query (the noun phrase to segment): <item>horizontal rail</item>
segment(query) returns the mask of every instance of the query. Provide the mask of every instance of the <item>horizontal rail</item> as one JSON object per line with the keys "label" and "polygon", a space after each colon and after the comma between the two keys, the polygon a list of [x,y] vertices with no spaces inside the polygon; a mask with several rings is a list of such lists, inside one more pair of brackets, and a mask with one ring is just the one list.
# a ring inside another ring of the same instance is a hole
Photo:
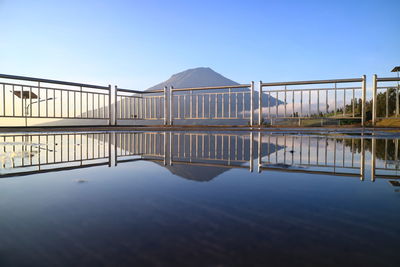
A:
{"label": "horizontal rail", "polygon": [[74,86],[99,89],[105,90],[109,90],[109,86],[103,86],[87,84],[78,83],[55,80],[36,78],[21,76],[10,75],[4,74],[0,74],[0,78],[8,79],[21,80],[27,81],[38,82],[56,84],[66,85],[70,86]]}
{"label": "horizontal rail", "polygon": [[208,87],[204,87],[186,88],[171,88],[171,90],[175,92],[176,91],[190,91],[205,90],[222,89],[245,88],[252,86],[249,84],[242,84],[240,85],[222,86]]}
{"label": "horizontal rail", "polygon": [[313,88],[295,89],[284,89],[270,90],[263,92],[266,94],[268,94],[270,92],[289,92],[311,91],[331,91],[338,90],[336,91],[345,90],[359,90],[363,88],[361,87],[341,87],[335,88],[331,87],[333,88]]}
{"label": "horizontal rail", "polygon": [[400,78],[398,77],[377,77],[376,80],[378,82],[385,82],[396,81],[400,81]]}
{"label": "horizontal rail", "polygon": [[132,93],[143,94],[160,93],[164,92],[164,90],[162,89],[152,90],[146,91],[142,91],[129,89],[117,88],[117,92]]}
{"label": "horizontal rail", "polygon": [[[51,87],[34,85],[30,85],[13,83],[4,82],[0,82],[0,84],[7,86],[10,86],[18,88],[18,87],[22,87],[22,89],[27,88],[38,89],[43,90],[47,90],[66,91],[80,93],[87,93],[105,95],[109,96],[109,92],[101,92],[92,90],[92,91],[87,90],[83,89],[86,87],[80,87],[80,89],[79,90],[75,89],[59,88],[55,87]],[[93,88],[91,89],[95,89],[97,88]],[[99,89],[102,90],[104,89]]]}
{"label": "horizontal rail", "polygon": [[357,82],[361,82],[364,80],[361,78],[350,78],[346,79],[341,79],[325,80],[321,80],[303,81],[283,82],[262,83],[261,82],[261,86],[273,86],[292,85],[299,85],[318,84],[337,83],[348,83]]}

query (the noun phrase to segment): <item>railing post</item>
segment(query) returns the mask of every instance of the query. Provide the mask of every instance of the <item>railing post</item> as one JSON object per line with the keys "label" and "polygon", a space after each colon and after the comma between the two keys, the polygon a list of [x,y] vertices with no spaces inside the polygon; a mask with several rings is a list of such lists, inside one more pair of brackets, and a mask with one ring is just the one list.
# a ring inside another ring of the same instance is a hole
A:
{"label": "railing post", "polygon": [[[400,91],[399,93],[400,87],[400,82],[398,79],[397,83],[396,98],[396,117],[399,117],[400,107],[399,108],[400,102],[399,104],[400,100]],[[399,72],[397,72],[398,76],[397,78],[399,79]]]}
{"label": "railing post", "polygon": [[[253,150],[254,138],[253,132],[250,132],[250,141],[248,142],[250,142],[249,146],[250,144],[249,155],[250,153],[249,158],[250,156],[249,163],[249,168],[250,172],[253,172],[254,157],[253,152],[254,154]],[[223,139],[222,140],[223,142]]]}
{"label": "railing post", "polygon": [[371,181],[374,182],[375,182],[375,176],[376,158],[376,140],[375,136],[373,136],[371,142],[372,142],[371,149]]}
{"label": "railing post", "polygon": [[[112,118],[111,114],[112,106],[112,92],[111,92],[112,90],[111,85],[108,86],[109,90],[109,106],[108,110],[109,122],[110,127],[112,124]],[[74,107],[75,109],[75,105],[74,103]],[[74,100],[75,102],[75,97]]]}
{"label": "railing post", "polygon": [[250,126],[253,126],[254,118],[254,81],[251,81],[250,99]]}
{"label": "railing post", "polygon": [[164,125],[168,125],[168,108],[167,103],[168,105],[167,96],[167,91],[168,89],[166,85],[164,88]]}
{"label": "railing post", "polygon": [[261,131],[259,131],[258,134],[258,173],[261,173],[262,163],[262,138]]}
{"label": "railing post", "polygon": [[363,75],[362,78],[362,104],[361,111],[362,123],[361,123],[364,128],[366,121],[366,106],[365,108],[366,100],[366,75]]}
{"label": "railing post", "polygon": [[258,123],[260,127],[262,124],[263,113],[262,108],[262,96],[263,92],[262,85],[262,81],[260,81],[259,84],[259,114]]}
{"label": "railing post", "polygon": [[377,75],[375,74],[373,75],[373,79],[372,96],[372,124],[374,127],[376,123],[377,109],[377,95],[376,97],[377,89]]}
{"label": "railing post", "polygon": [[365,175],[365,158],[364,141],[364,136],[362,136],[361,139],[361,153],[360,157],[361,155],[360,162],[360,177],[361,175],[360,180],[363,181],[364,181]]}
{"label": "railing post", "polygon": [[169,106],[170,110],[169,113],[170,111],[169,117],[170,115],[170,125],[173,125],[173,86],[171,86],[170,89],[169,97],[170,107]]}
{"label": "railing post", "polygon": [[114,111],[114,125],[117,125],[118,113],[117,115],[118,107],[118,101],[117,94],[118,88],[119,87],[115,86],[114,97],[114,104],[115,102]]}

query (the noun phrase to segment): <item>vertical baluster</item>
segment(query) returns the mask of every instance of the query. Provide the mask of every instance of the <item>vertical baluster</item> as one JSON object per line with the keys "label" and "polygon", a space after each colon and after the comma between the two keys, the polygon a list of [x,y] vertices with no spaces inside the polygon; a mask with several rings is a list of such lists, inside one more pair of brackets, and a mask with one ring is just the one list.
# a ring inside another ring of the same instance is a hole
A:
{"label": "vertical baluster", "polygon": [[238,94],[236,91],[235,96],[235,118],[236,118],[240,117],[238,115]]}
{"label": "vertical baluster", "polygon": [[[12,85],[12,115],[15,116],[15,100],[14,89],[14,85]],[[22,116],[24,116],[24,112],[23,99],[23,87],[21,87],[21,102],[22,112]]]}
{"label": "vertical baluster", "polygon": [[177,114],[178,119],[181,119],[181,114],[180,109],[181,109],[180,105],[181,99],[181,95],[176,96],[178,97],[178,101],[177,105],[178,111],[178,116]]}
{"label": "vertical baluster", "polygon": [[296,117],[293,115],[295,115],[295,111],[294,104],[295,100],[294,102],[295,99],[294,90],[292,92],[292,117]]}
{"label": "vertical baluster", "polygon": [[389,116],[389,88],[386,88],[386,116],[384,117],[388,118]]}
{"label": "vertical baluster", "polygon": [[303,92],[301,89],[300,107],[300,117],[303,117]]}
{"label": "vertical baluster", "polygon": [[193,114],[192,110],[193,98],[193,92],[194,91],[190,90],[189,101],[190,99],[189,104],[190,113],[189,111],[190,116],[191,120],[193,118],[192,114]]}
{"label": "vertical baluster", "polygon": [[336,117],[337,113],[337,85],[335,82],[334,87],[335,87],[334,90],[334,114]]}
{"label": "vertical baluster", "polygon": [[242,96],[242,116],[244,120],[245,117],[245,94],[243,91]]}
{"label": "vertical baluster", "polygon": [[186,103],[187,101],[186,92],[183,97],[183,119],[187,118],[186,117]]}
{"label": "vertical baluster", "polygon": [[287,87],[285,84],[284,91],[284,117],[287,117]]}
{"label": "vertical baluster", "polygon": [[328,95],[329,91],[327,89],[325,92],[325,110],[327,115],[329,111],[328,97]]}
{"label": "vertical baluster", "polygon": [[352,117],[355,117],[355,100],[356,102],[355,95],[355,90],[353,87],[352,92],[352,104],[351,102],[352,108]]}
{"label": "vertical baluster", "polygon": [[202,98],[202,117],[204,120],[205,116],[205,96],[203,93]]}
{"label": "vertical baluster", "polygon": [[32,87],[29,87],[29,117],[32,117]]}
{"label": "vertical baluster", "polygon": [[223,93],[221,94],[222,100],[222,118],[225,118],[225,111],[224,113],[225,109],[225,100],[224,102],[225,97],[225,93]]}
{"label": "vertical baluster", "polygon": [[271,94],[272,93],[268,92],[268,117],[272,125],[271,112]]}
{"label": "vertical baluster", "polygon": [[228,117],[231,118],[231,88],[229,88],[228,91]]}
{"label": "vertical baluster", "polygon": [[311,92],[313,91],[309,90],[309,94],[308,109],[308,117],[311,117]]}
{"label": "vertical baluster", "polygon": [[346,89],[344,89],[343,92],[344,97],[343,108],[343,117],[347,116],[346,115]]}
{"label": "vertical baluster", "polygon": [[200,118],[199,117],[199,94],[196,94],[195,101],[196,106],[195,104],[196,115],[196,119]]}
{"label": "vertical baluster", "polygon": [[263,106],[262,104],[263,90],[262,81],[260,81],[259,84],[259,101],[258,105],[259,111],[258,113],[259,117],[258,124],[261,126],[263,122],[262,119],[263,121],[263,109],[262,111]]}
{"label": "vertical baluster", "polygon": [[[211,120],[211,93],[209,93],[208,96],[208,116]],[[210,142],[210,139],[209,140]]]}
{"label": "vertical baluster", "polygon": [[213,117],[217,118],[218,116],[218,107],[217,109],[218,105],[218,94],[215,94],[215,116]]}
{"label": "vertical baluster", "polygon": [[5,93],[5,86],[6,85],[2,84],[3,94],[3,116],[6,116],[6,111],[5,106],[6,108]]}

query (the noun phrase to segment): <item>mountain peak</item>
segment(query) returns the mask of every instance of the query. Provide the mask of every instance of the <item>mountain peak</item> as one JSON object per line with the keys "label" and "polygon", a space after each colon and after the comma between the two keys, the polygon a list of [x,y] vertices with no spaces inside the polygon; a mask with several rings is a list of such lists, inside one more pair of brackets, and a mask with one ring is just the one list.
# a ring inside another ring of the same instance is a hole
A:
{"label": "mountain peak", "polygon": [[156,85],[148,89],[149,90],[162,89],[166,86],[172,86],[175,88],[200,87],[215,86],[237,85],[238,83],[227,78],[216,72],[208,67],[199,67],[190,69],[177,73],[173,75],[167,80]]}

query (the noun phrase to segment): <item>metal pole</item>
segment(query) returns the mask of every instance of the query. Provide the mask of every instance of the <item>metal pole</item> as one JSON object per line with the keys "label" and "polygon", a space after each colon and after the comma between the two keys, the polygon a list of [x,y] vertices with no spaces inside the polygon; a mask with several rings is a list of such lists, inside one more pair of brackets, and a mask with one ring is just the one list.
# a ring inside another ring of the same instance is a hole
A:
{"label": "metal pole", "polygon": [[262,110],[262,96],[263,92],[262,85],[262,81],[260,81],[259,84],[259,114],[258,123],[260,127],[262,124],[263,113]]}
{"label": "metal pole", "polygon": [[261,153],[262,145],[262,138],[261,131],[259,131],[258,134],[258,173],[261,173],[262,161],[262,151]]}
{"label": "metal pole", "polygon": [[250,152],[249,150],[250,154],[249,156],[250,158],[249,162],[250,172],[253,172],[253,147],[254,139],[253,132],[251,132],[250,135]]}
{"label": "metal pole", "polygon": [[167,101],[167,91],[168,89],[166,85],[164,88],[164,125],[168,125],[168,119],[167,112],[168,114]]}
{"label": "metal pole", "polygon": [[362,78],[363,79],[362,84],[362,108],[361,106],[362,112],[361,116],[362,118],[362,125],[364,128],[366,121],[366,106],[365,108],[366,100],[366,75],[363,75]]}
{"label": "metal pole", "polygon": [[[400,87],[400,83],[398,80],[397,84],[396,97],[396,117],[400,116],[399,115],[400,95],[399,97],[400,92],[399,94]],[[398,70],[397,75],[399,79],[400,77],[399,71]]]}
{"label": "metal pole", "polygon": [[[114,125],[117,125],[117,115],[118,103],[117,94],[118,90],[117,86],[115,86],[114,97],[115,105],[114,114],[113,118],[114,116]],[[122,104],[121,102],[120,104]]]}
{"label": "metal pole", "polygon": [[376,122],[376,115],[377,102],[376,104],[377,98],[376,94],[377,88],[377,76],[375,73],[373,76],[373,82],[372,93],[373,97],[372,98],[372,125],[375,126]]}
{"label": "metal pole", "polygon": [[173,86],[171,86],[170,89],[169,99],[170,105],[170,115],[169,113],[170,117],[170,125],[173,125]]}
{"label": "metal pole", "polygon": [[250,126],[253,126],[254,116],[254,81],[251,81],[250,99]]}
{"label": "metal pole", "polygon": [[[108,86],[109,94],[109,108],[108,110],[109,122],[110,127],[112,124],[111,109],[112,104],[111,99],[112,94],[111,91],[111,85]],[[75,103],[74,105],[74,110],[76,110]],[[74,102],[75,100],[75,94],[74,96]]]}
{"label": "metal pole", "polygon": [[371,181],[374,182],[375,180],[375,172],[376,156],[376,140],[374,136],[371,141],[372,141],[371,156]]}

